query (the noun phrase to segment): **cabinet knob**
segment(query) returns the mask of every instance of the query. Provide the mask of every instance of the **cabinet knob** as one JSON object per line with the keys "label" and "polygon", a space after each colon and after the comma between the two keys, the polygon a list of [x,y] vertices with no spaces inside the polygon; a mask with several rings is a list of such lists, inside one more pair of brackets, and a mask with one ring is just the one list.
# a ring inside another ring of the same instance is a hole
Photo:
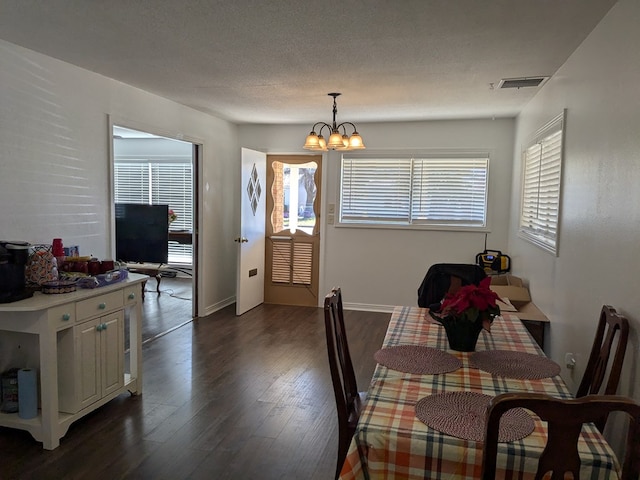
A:
{"label": "cabinet knob", "polygon": [[102,325],[104,324],[99,324],[96,326],[96,330],[99,331],[101,331],[103,329]]}
{"label": "cabinet knob", "polygon": [[130,293],[128,296],[129,299],[131,300],[135,298],[135,294],[134,293]]}
{"label": "cabinet knob", "polygon": [[104,310],[106,308],[106,304],[104,303],[100,303],[98,306],[99,309]]}
{"label": "cabinet knob", "polygon": [[102,326],[102,330],[106,330],[108,326],[106,323],[103,323]]}
{"label": "cabinet knob", "polygon": [[65,321],[71,320],[69,319],[71,318],[70,314],[66,313],[62,315],[62,319]]}

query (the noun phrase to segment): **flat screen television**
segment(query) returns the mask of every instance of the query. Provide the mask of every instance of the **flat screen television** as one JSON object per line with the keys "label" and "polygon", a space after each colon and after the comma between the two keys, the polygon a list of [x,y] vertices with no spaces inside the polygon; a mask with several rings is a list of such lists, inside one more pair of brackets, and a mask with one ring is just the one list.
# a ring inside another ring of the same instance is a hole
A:
{"label": "flat screen television", "polygon": [[138,262],[147,263],[168,263],[168,232],[169,228],[168,215],[168,205],[155,205],[120,203],[115,203],[116,260],[132,263]]}

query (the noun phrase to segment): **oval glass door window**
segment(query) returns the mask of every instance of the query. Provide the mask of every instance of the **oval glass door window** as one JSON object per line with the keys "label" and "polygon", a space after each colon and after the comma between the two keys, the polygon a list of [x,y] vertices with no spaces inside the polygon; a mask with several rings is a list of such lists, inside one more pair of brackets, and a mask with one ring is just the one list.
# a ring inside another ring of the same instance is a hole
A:
{"label": "oval glass door window", "polygon": [[316,225],[316,218],[314,210],[314,205],[317,189],[315,181],[315,176],[317,165],[314,161],[304,164],[289,164],[281,162],[273,162],[274,177],[273,190],[274,209],[271,217],[273,232],[281,232],[287,230],[293,233],[299,230],[311,235]]}

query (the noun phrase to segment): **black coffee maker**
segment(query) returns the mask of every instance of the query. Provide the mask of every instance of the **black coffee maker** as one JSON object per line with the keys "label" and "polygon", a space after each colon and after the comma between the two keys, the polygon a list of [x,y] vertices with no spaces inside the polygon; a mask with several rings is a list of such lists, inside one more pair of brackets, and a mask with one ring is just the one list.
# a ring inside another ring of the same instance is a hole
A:
{"label": "black coffee maker", "polygon": [[33,296],[33,290],[25,288],[25,266],[27,262],[29,254],[29,244],[26,242],[16,242],[0,241],[0,303],[6,303],[16,301]]}

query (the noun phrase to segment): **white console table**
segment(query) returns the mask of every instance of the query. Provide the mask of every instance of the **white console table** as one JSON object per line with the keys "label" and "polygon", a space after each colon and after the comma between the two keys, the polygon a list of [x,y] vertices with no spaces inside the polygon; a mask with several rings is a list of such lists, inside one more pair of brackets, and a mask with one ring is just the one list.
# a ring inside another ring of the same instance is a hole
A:
{"label": "white console table", "polygon": [[[18,413],[0,413],[0,426],[26,430],[49,451],[58,447],[71,423],[128,390],[134,395],[142,393],[142,337],[141,332],[142,312],[141,283],[147,280],[148,276],[131,273],[125,281],[94,289],[82,289],[66,294],[43,294],[37,291],[33,297],[12,303],[0,304],[0,372],[12,367],[36,368],[38,372],[39,411],[37,417],[30,419],[20,418]],[[129,339],[128,358],[125,349],[126,332]]]}

